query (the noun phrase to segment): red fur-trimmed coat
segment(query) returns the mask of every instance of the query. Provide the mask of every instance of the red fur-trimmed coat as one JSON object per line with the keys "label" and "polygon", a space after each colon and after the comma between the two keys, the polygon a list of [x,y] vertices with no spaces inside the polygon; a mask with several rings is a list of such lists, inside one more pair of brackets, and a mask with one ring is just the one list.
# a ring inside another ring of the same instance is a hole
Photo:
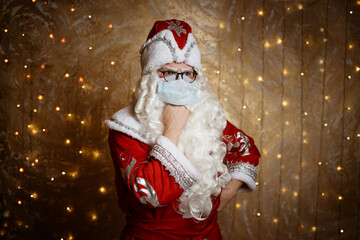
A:
{"label": "red fur-trimmed coat", "polygon": [[[185,190],[191,187],[194,182],[200,180],[201,175],[186,157],[170,140],[163,136],[159,137],[151,147],[140,130],[141,125],[134,116],[134,105],[131,104],[114,114],[113,118],[104,123],[110,128],[109,135],[109,143],[115,171],[115,181],[118,198],[118,204],[127,217],[127,224],[120,239],[144,239],[148,240],[171,239],[203,239],[214,240],[222,239],[219,227],[217,223],[217,209],[220,203],[220,195],[213,198],[213,211],[205,221],[198,221],[190,216],[182,216],[178,211],[178,199]],[[224,160],[232,177],[245,183],[239,191],[250,191],[255,189],[256,167],[259,162],[260,154],[254,143],[253,139],[227,121],[226,127],[223,132],[222,141],[227,145],[227,153]]]}

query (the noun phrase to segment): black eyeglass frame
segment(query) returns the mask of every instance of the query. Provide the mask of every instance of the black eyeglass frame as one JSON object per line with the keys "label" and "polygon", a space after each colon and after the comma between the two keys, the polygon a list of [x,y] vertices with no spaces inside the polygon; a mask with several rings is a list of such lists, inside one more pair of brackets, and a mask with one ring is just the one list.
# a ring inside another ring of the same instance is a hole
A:
{"label": "black eyeglass frame", "polygon": [[[176,76],[175,80],[178,80],[179,74],[181,77],[181,79],[183,79],[183,75],[187,73],[190,73],[188,72],[174,72],[175,73],[170,75],[170,76],[176,74]],[[168,82],[168,80],[166,80],[165,73],[167,72],[171,72],[173,71],[166,70],[168,71],[163,71],[159,70],[160,73],[162,73],[163,77],[166,82]],[[194,79],[192,79],[192,81],[188,83],[193,83],[195,81],[198,74],[198,73],[193,69]]]}

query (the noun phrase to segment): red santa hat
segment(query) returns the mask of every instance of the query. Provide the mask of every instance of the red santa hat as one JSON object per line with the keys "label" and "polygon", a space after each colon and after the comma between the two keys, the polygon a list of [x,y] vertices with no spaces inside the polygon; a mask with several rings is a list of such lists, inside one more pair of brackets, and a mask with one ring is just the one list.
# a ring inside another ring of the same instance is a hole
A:
{"label": "red santa hat", "polygon": [[156,21],[147,38],[147,41],[142,46],[140,50],[141,55],[142,75],[149,73],[153,67],[173,62],[181,63],[185,63],[193,67],[198,71],[202,70],[201,61],[201,55],[196,43],[195,39],[191,31],[192,31],[190,25],[183,21],[175,19],[160,21]]}

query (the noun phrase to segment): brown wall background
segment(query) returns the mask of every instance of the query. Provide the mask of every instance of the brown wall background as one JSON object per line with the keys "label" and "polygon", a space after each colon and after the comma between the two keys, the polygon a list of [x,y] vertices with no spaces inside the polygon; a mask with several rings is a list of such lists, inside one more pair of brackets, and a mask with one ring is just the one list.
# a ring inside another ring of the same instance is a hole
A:
{"label": "brown wall background", "polygon": [[185,1],[94,0],[86,1],[33,1],[7,0],[0,4],[1,105],[0,184],[0,236],[5,239],[117,239],[124,224],[123,216],[116,204],[113,171],[107,143],[107,130],[101,123],[130,101],[132,93],[140,76],[139,50],[154,22],[159,19],[179,18],[186,21],[191,25],[202,54],[204,73],[209,76],[209,86],[223,106],[229,120],[254,138],[263,156],[260,163],[257,190],[249,194],[237,195],[220,215],[219,220],[225,239],[359,239],[360,171],[360,104],[360,1],[352,0],[283,1],[279,0]]}

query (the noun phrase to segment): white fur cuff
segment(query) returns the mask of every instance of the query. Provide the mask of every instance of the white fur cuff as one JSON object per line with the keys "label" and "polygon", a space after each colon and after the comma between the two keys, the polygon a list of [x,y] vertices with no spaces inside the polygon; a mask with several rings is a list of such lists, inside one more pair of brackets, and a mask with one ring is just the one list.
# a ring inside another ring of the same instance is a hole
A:
{"label": "white fur cuff", "polygon": [[170,175],[174,177],[176,182],[180,185],[181,188],[185,190],[192,186],[195,181],[199,181],[201,179],[201,175],[185,156],[177,147],[176,145],[172,143],[169,139],[163,136],[159,136],[156,141],[156,143],[152,149],[149,155],[154,157],[160,161],[170,173]]}

